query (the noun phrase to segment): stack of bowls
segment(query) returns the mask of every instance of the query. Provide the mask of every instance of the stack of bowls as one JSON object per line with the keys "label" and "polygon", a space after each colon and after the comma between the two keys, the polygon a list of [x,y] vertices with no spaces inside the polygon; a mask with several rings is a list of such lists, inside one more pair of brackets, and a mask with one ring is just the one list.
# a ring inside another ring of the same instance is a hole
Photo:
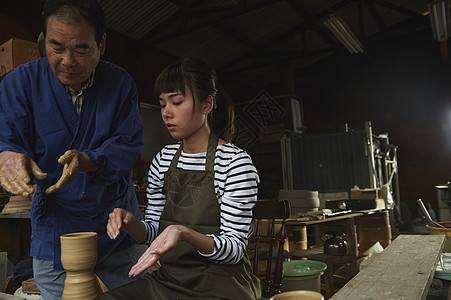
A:
{"label": "stack of bowls", "polygon": [[296,215],[314,211],[318,211],[320,204],[319,195],[318,191],[302,190],[287,190],[283,189],[279,191],[279,200],[286,200],[290,202],[291,206],[291,214]]}

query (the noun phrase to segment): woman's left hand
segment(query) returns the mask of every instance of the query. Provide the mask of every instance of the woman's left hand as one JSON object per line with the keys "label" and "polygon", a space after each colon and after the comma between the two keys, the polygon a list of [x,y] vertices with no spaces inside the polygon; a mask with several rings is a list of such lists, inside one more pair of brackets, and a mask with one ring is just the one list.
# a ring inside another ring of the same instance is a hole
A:
{"label": "woman's left hand", "polygon": [[144,254],[140,258],[137,263],[133,266],[129,272],[129,276],[135,276],[139,274],[145,270],[151,267],[162,257],[169,251],[177,246],[182,239],[182,235],[183,225],[170,225],[154,240]]}

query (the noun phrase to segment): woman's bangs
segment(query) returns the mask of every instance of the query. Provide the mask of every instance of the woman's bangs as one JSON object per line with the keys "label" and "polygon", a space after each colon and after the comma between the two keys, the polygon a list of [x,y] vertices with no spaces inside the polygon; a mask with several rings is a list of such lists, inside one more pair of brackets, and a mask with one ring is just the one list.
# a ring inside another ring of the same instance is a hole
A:
{"label": "woman's bangs", "polygon": [[180,93],[185,94],[185,80],[180,68],[174,68],[168,68],[163,71],[158,77],[155,82],[154,89],[154,93],[157,98],[163,93],[182,92]]}

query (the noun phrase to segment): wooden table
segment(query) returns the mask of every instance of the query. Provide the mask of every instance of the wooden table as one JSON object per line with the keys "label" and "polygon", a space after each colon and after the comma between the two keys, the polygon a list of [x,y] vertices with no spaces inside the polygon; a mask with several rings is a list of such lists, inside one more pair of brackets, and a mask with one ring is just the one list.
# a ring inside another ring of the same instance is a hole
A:
{"label": "wooden table", "polygon": [[389,299],[398,300],[402,299],[409,300],[426,299],[430,285],[432,281],[436,267],[445,243],[445,235],[399,235],[386,249],[379,254],[371,256],[363,266],[361,271],[329,299],[338,300],[370,300]]}
{"label": "wooden table", "polygon": [[[325,298],[328,299],[335,293],[336,289],[334,277],[334,266],[341,266],[349,263],[349,270],[347,278],[349,279],[358,273],[358,268],[357,261],[359,252],[358,249],[358,240],[356,226],[356,218],[362,217],[383,211],[385,211],[380,209],[374,210],[355,211],[325,218],[317,220],[302,220],[288,219],[286,224],[288,228],[305,227],[313,226],[315,234],[315,243],[318,247],[305,250],[300,250],[290,251],[291,255],[297,258],[305,257],[306,258],[325,262],[328,266],[323,276],[324,282],[323,288],[325,291]],[[321,238],[328,229],[338,227],[345,233],[345,238],[348,244],[348,254],[344,256],[327,255],[323,253],[322,242]]]}
{"label": "wooden table", "polygon": [[[305,250],[300,250],[290,251],[290,255],[297,258],[301,258],[304,257],[309,259],[321,261],[327,264],[328,266],[323,276],[324,278],[324,283],[323,287],[326,299],[329,299],[335,291],[335,285],[333,275],[334,265],[343,265],[349,262],[350,268],[350,277],[354,276],[358,271],[357,263],[358,247],[357,234],[355,226],[355,218],[364,215],[360,212],[355,213],[348,213],[339,215],[318,220],[301,221],[291,220],[287,221],[287,227],[295,228],[313,226],[315,233],[315,243],[318,247]],[[344,256],[337,256],[327,255],[323,253],[322,241],[321,238],[325,232],[321,226],[326,224],[331,226],[335,225],[342,226],[348,243],[348,255]]]}
{"label": "wooden table", "polygon": [[325,219],[303,221],[299,221],[292,219],[287,219],[287,227],[295,227],[314,226],[315,230],[315,244],[318,245],[322,244],[321,238],[322,234],[319,226],[328,223],[340,223],[344,226],[345,230],[346,238],[348,242],[349,254],[357,257],[358,249],[357,235],[355,227],[355,218],[363,215],[363,212],[353,212],[325,218]]}

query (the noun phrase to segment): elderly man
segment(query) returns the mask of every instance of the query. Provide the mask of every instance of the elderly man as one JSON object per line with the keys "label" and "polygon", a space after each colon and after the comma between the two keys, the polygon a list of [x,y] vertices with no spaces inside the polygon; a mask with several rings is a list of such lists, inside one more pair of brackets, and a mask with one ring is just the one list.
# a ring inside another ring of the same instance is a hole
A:
{"label": "elderly man", "polygon": [[[10,72],[0,84],[0,183],[5,190],[12,194],[27,196],[34,194],[31,218],[32,230],[31,253],[33,257],[34,278],[45,299],[60,299],[63,291],[65,275],[60,259],[60,235],[67,233],[86,231],[95,231],[98,235],[98,264],[95,271],[109,289],[115,288],[131,280],[126,274],[147,247],[138,244],[124,232],[117,240],[111,240],[105,232],[109,213],[117,206],[132,212],[138,219],[142,218],[132,184],[132,168],[143,146],[143,128],[139,113],[136,86],[130,75],[118,66],[99,59],[105,50],[106,40],[103,10],[95,0],[47,0],[44,5],[42,15],[42,28],[45,38],[46,57],[23,65]],[[33,187],[36,182],[36,192]]]}

